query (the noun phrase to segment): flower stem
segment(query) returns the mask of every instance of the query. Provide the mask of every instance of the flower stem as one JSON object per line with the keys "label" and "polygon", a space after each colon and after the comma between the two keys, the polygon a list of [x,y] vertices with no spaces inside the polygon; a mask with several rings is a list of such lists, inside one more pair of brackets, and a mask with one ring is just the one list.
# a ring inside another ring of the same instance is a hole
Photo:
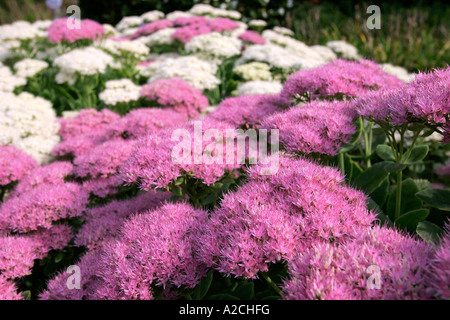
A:
{"label": "flower stem", "polygon": [[401,207],[402,187],[402,170],[399,170],[397,173],[397,186],[396,199],[395,216],[395,220],[399,219]]}
{"label": "flower stem", "polygon": [[339,165],[341,171],[344,176],[345,174],[345,166],[344,157],[344,153],[339,153],[338,157]]}
{"label": "flower stem", "polygon": [[281,290],[272,280],[265,272],[261,272],[261,274],[268,284],[282,297]]}

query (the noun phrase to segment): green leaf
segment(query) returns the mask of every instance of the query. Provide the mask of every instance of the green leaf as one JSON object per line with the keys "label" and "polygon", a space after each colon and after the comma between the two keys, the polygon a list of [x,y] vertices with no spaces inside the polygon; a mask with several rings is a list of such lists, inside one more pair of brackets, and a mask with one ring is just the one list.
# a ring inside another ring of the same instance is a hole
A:
{"label": "green leaf", "polygon": [[416,209],[418,210],[413,210],[406,213],[400,216],[395,222],[399,227],[403,229],[404,228],[412,229],[414,230],[417,226],[418,223],[424,220],[429,214],[429,210],[427,209]]}
{"label": "green leaf", "polygon": [[[405,213],[414,210],[418,209],[422,209],[424,203],[418,198],[414,195],[419,191],[417,184],[410,178],[409,178],[402,181],[401,203],[400,208],[400,214]],[[397,186],[394,186],[392,191],[388,198],[386,211],[390,219],[393,221],[395,220],[395,214],[396,198]]]}
{"label": "green leaf", "polygon": [[27,291],[24,291],[21,293],[25,301],[26,300],[31,300],[31,291],[29,290],[25,290]]}
{"label": "green leaf", "polygon": [[388,161],[395,161],[395,157],[391,147],[387,145],[381,144],[383,145],[378,145],[376,148],[376,152],[381,159]]}
{"label": "green leaf", "polygon": [[175,182],[175,186],[176,184],[177,186],[182,184],[184,182],[184,178],[182,175],[180,178],[179,176]]}
{"label": "green leaf", "polygon": [[426,203],[431,206],[445,211],[450,211],[450,190],[442,189],[426,189],[416,193],[417,197],[421,199]]}
{"label": "green leaf", "polygon": [[371,210],[375,213],[382,224],[390,224],[390,220],[389,219],[384,213],[377,203],[373,200],[369,198],[367,201],[367,205],[369,210]]}
{"label": "green leaf", "polygon": [[361,136],[362,131],[362,127],[360,119],[356,119],[354,122],[357,128],[355,133],[353,134],[352,139],[351,141],[343,145],[342,147],[339,151],[339,153],[346,153],[354,148],[357,144]]}
{"label": "green leaf", "polygon": [[371,197],[379,206],[383,206],[386,201],[387,198],[389,193],[389,188],[390,184],[389,183],[389,179],[386,177],[378,188],[373,192],[372,191]]}
{"label": "green leaf", "polygon": [[206,295],[210,288],[213,278],[213,271],[209,271],[207,277],[201,279],[198,289],[198,295],[196,298],[200,300],[202,300]]}
{"label": "green leaf", "polygon": [[395,171],[402,170],[407,166],[397,164],[392,162],[384,161],[375,164],[360,174],[353,182],[355,186],[363,190],[369,194],[373,193],[384,181],[388,177],[389,173]]}
{"label": "green leaf", "polygon": [[408,159],[404,159],[402,160],[406,160],[405,164],[411,164],[416,163],[421,161],[427,156],[429,149],[427,145],[420,145],[422,146],[417,146],[413,148],[410,155]]}
{"label": "green leaf", "polygon": [[64,256],[65,255],[61,252],[59,252],[54,259],[55,263],[58,263],[63,260]]}
{"label": "green leaf", "polygon": [[442,228],[441,228],[435,224],[427,221],[421,221],[423,222],[419,222],[416,231],[423,240],[432,245],[436,245],[439,244],[440,240],[440,236],[443,232]]}
{"label": "green leaf", "polygon": [[232,295],[228,294],[221,293],[223,294],[216,294],[211,296],[206,299],[208,300],[240,300],[240,299]]}
{"label": "green leaf", "polygon": [[250,300],[254,298],[254,283],[252,282],[248,282],[246,283],[242,283],[238,286],[234,292],[234,295],[239,298],[243,300]]}

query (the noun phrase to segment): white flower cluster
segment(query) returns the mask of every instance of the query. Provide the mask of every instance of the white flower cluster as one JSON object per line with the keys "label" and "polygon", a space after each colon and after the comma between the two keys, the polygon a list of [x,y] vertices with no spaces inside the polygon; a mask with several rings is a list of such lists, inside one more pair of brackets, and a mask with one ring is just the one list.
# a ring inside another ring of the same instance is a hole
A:
{"label": "white flower cluster", "polygon": [[152,10],[141,15],[140,18],[142,18],[143,22],[147,23],[152,22],[156,20],[161,19],[164,17],[164,13],[160,11],[156,10]]}
{"label": "white flower cluster", "polygon": [[1,25],[0,28],[0,42],[7,40],[27,40],[37,38],[43,38],[47,36],[47,32],[41,29],[39,25],[34,25],[28,22],[24,21],[17,21],[11,24]]}
{"label": "white flower cluster", "polygon": [[252,62],[247,64],[239,65],[234,67],[233,72],[247,81],[262,80],[267,81],[272,79],[272,75],[270,71],[270,67],[268,64],[261,62]]}
{"label": "white flower cluster", "polygon": [[281,83],[277,81],[265,81],[258,80],[246,82],[242,84],[238,87],[236,95],[239,96],[243,95],[264,94],[277,94],[281,92],[283,87]]}
{"label": "white flower cluster", "polygon": [[41,60],[33,59],[26,58],[14,64],[14,68],[15,72],[16,75],[22,78],[25,78],[32,77],[49,66],[47,62]]}
{"label": "white flower cluster", "polygon": [[109,24],[103,24],[104,32],[106,36],[120,37],[121,35],[119,31],[113,26]]}
{"label": "white flower cluster", "polygon": [[210,60],[213,59],[223,59],[231,57],[237,55],[239,55],[241,51],[242,41],[239,39],[222,35],[216,32],[211,33],[199,35],[193,38],[188,42],[186,43],[184,48],[186,52],[192,53],[196,53],[199,57]]}
{"label": "white flower cluster", "polygon": [[116,28],[119,32],[123,32],[128,29],[135,28],[136,28],[144,22],[143,18],[142,18],[139,16],[126,16],[122,18],[116,26]]}
{"label": "white flower cluster", "polygon": [[66,82],[72,85],[77,81],[77,74],[86,75],[93,75],[99,73],[104,73],[108,65],[109,66],[114,66],[114,61],[113,57],[99,49],[92,47],[87,47],[82,49],[75,49],[56,58],[53,63],[60,68],[60,72],[56,76],[55,81],[60,84]]}
{"label": "white flower cluster", "polygon": [[218,67],[214,64],[206,61],[203,61],[194,56],[182,56],[177,58],[167,58],[158,60],[149,64],[143,73],[150,77],[148,80],[149,83],[157,79],[166,78],[178,77],[185,81],[194,87],[200,90],[211,89],[215,88],[221,81],[215,76]]}
{"label": "white flower cluster", "polygon": [[0,92],[13,92],[16,87],[21,86],[26,84],[26,79],[13,75],[10,69],[6,66],[0,63]]}
{"label": "white flower cluster", "polygon": [[0,92],[0,145],[12,145],[22,150],[33,157],[40,163],[46,163],[50,158],[50,152],[60,140],[58,133],[59,129],[59,124],[57,120],[56,114],[50,102],[40,97],[36,97],[29,93],[24,92],[17,96],[11,93],[4,93]]}
{"label": "white flower cluster", "polygon": [[214,17],[224,17],[234,19],[239,19],[241,18],[241,14],[237,11],[228,10],[219,8],[216,8],[210,5],[204,4],[195,4],[188,12],[194,15],[208,15]]}
{"label": "white flower cluster", "polygon": [[315,46],[311,46],[310,48],[320,55],[322,59],[328,62],[332,61],[338,58],[336,54],[333,50],[328,47],[320,45],[313,45]]}
{"label": "white flower cluster", "polygon": [[321,55],[304,43],[293,38],[288,36],[282,35],[274,31],[270,30],[266,30],[261,33],[264,39],[270,43],[278,45],[284,48],[288,52],[297,56],[300,58],[305,59],[318,60],[322,60]]}
{"label": "white flower cluster", "polygon": [[169,45],[173,43],[172,35],[176,30],[176,28],[167,28],[154,32],[154,33],[150,35],[137,38],[136,41],[142,42],[143,43],[150,47],[166,44]]}
{"label": "white flower cluster", "polygon": [[173,21],[177,19],[178,18],[185,18],[193,16],[194,15],[188,12],[177,10],[167,14],[165,18],[166,19],[170,21]]}
{"label": "white flower cluster", "polygon": [[143,60],[149,54],[150,50],[145,44],[139,41],[135,40],[126,40],[116,41],[108,39],[96,43],[96,46],[105,50],[109,53],[116,56],[131,55],[138,59]]}
{"label": "white flower cluster", "polygon": [[267,24],[267,22],[263,20],[259,19],[252,19],[254,20],[250,20],[248,24],[250,25],[248,26],[255,27],[265,27]]}
{"label": "white flower cluster", "polygon": [[106,89],[99,94],[99,98],[103,101],[108,105],[113,106],[119,103],[124,103],[139,100],[140,96],[141,87],[135,84],[128,78],[117,80],[110,80],[105,83]]}
{"label": "white flower cluster", "polygon": [[337,41],[333,41],[327,42],[326,46],[330,48],[339,55],[346,59],[354,59],[356,60],[360,58],[357,48],[350,44],[344,41],[340,40],[335,40]]}
{"label": "white flower cluster", "polygon": [[410,82],[414,80],[415,78],[415,74],[413,73],[408,73],[408,71],[404,68],[399,66],[395,66],[389,63],[385,63],[381,65],[382,69],[387,73],[395,76],[401,80],[405,82]]}
{"label": "white flower cluster", "polygon": [[273,28],[273,32],[274,31],[280,34],[284,35],[293,36],[294,34],[295,33],[291,30],[287,28],[276,26]]}
{"label": "white flower cluster", "polygon": [[247,48],[243,53],[241,58],[236,61],[235,65],[239,65],[252,61],[266,62],[273,68],[277,68],[282,69],[288,71],[295,69],[303,68],[307,66],[313,66],[320,65],[322,61],[308,59],[304,59],[298,55],[288,51],[284,48],[280,46],[273,44],[266,44],[264,45],[254,45]]}

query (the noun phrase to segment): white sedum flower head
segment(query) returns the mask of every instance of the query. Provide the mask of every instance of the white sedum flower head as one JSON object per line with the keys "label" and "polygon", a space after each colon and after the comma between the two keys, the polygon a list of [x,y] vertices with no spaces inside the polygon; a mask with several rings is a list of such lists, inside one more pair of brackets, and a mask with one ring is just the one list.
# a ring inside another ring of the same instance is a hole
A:
{"label": "white sedum flower head", "polygon": [[239,96],[243,95],[266,94],[277,94],[281,92],[283,87],[281,83],[277,81],[265,81],[258,80],[246,82],[242,84],[238,87],[236,95]]}
{"label": "white sedum flower head", "polygon": [[51,159],[50,152],[60,140],[58,133],[59,129],[59,124],[57,120],[56,114],[50,102],[42,98],[33,96],[32,94],[24,92],[18,95],[11,93],[4,93],[0,92],[0,145],[12,145],[22,150],[33,157],[40,163],[44,163]]}
{"label": "white sedum flower head", "polygon": [[140,18],[146,23],[152,22],[156,20],[161,19],[164,17],[164,13],[160,11],[156,10],[152,10],[141,15]]}
{"label": "white sedum flower head", "polygon": [[101,50],[93,47],[88,47],[81,49],[75,49],[58,57],[53,61],[54,65],[60,68],[60,72],[56,77],[56,83],[62,83],[67,82],[72,85],[77,79],[77,73],[84,75],[94,75],[100,73],[104,73],[107,67],[108,66],[114,66],[114,61],[113,57]]}
{"label": "white sedum flower head", "polygon": [[233,72],[235,73],[247,81],[260,80],[269,81],[267,80],[272,80],[272,75],[270,71],[270,67],[267,63],[257,62],[248,63],[234,67]]}
{"label": "white sedum flower head", "polygon": [[215,88],[221,82],[215,75],[218,69],[217,65],[207,61],[204,61],[194,56],[182,56],[177,58],[169,58],[156,61],[148,65],[144,73],[149,76],[148,82],[163,78],[167,79],[174,77],[178,77],[185,81],[194,87],[200,90],[211,89]]}
{"label": "white sedum flower head", "polygon": [[214,58],[223,59],[235,56],[240,54],[242,45],[242,41],[239,39],[222,35],[216,32],[211,33],[199,35],[195,37],[185,44],[185,51],[192,53],[197,53],[199,57],[207,59],[210,58]]}
{"label": "white sedum flower head", "polygon": [[14,65],[15,74],[19,77],[24,78],[32,77],[49,66],[47,62],[41,60],[33,59],[27,59],[29,58],[21,60]]}
{"label": "white sedum flower head", "polygon": [[356,60],[360,58],[357,48],[350,44],[344,41],[338,40],[334,41],[327,42],[326,46],[330,48],[339,55],[346,59],[354,59]]}
{"label": "white sedum flower head", "polygon": [[125,78],[125,79],[107,81],[105,84],[106,88],[104,91],[99,94],[99,98],[103,101],[108,105],[113,106],[119,103],[126,103],[131,101],[135,101],[139,100],[140,96],[141,87],[136,85],[129,79]]}
{"label": "white sedum flower head", "polygon": [[140,25],[144,22],[143,18],[138,16],[126,16],[122,18],[116,26],[116,29],[122,32],[127,29],[138,27]]}
{"label": "white sedum flower head", "polygon": [[96,46],[105,50],[109,53],[113,55],[121,57],[126,54],[132,55],[136,58],[141,60],[145,58],[145,56],[149,54],[150,50],[146,45],[139,41],[133,40],[126,40],[116,41],[107,39],[96,43]]}

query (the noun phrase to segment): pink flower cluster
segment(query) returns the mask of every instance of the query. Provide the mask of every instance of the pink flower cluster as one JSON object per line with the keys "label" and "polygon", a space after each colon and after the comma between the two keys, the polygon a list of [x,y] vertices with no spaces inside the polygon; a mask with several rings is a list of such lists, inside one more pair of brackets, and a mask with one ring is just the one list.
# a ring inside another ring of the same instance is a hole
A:
{"label": "pink flower cluster", "polygon": [[[72,43],[76,41],[81,39],[98,40],[102,37],[104,33],[104,29],[102,25],[95,21],[88,19],[78,20],[66,18],[59,18],[54,20],[48,29],[48,39],[52,42],[58,42],[67,41]],[[75,23],[79,23],[79,27],[74,25]]]}
{"label": "pink flower cluster", "polygon": [[290,76],[285,83],[280,96],[289,106],[297,95],[311,94],[311,99],[319,98],[328,99],[341,95],[352,97],[356,97],[372,90],[376,90],[382,88],[393,88],[398,87],[404,83],[394,76],[388,74],[373,62],[368,60],[353,61],[349,61],[341,59],[337,59],[327,64],[313,69],[299,71]]}
{"label": "pink flower cluster", "polygon": [[155,210],[135,215],[124,224],[120,238],[105,245],[105,250],[102,263],[104,267],[102,274],[103,285],[98,289],[98,293],[101,298],[114,299],[152,299],[152,286],[168,286],[193,288],[206,273],[206,267],[196,259],[197,241],[196,227],[197,220],[205,214],[202,210],[197,210],[187,204],[182,203],[172,204],[168,203]]}
{"label": "pink flower cluster", "polygon": [[202,16],[196,17],[181,17],[174,20],[174,26],[181,26],[173,33],[172,38],[180,41],[183,43],[187,43],[194,37],[198,35],[211,33],[216,32],[230,31],[234,29],[239,28],[239,24],[231,19],[225,18],[216,18],[212,19],[206,18]]}
{"label": "pink flower cluster", "polygon": [[5,278],[4,276],[0,275],[0,300],[21,300],[24,298],[20,295],[22,294],[17,293],[17,288],[14,282],[11,281]]}
{"label": "pink flower cluster", "polygon": [[36,230],[40,228],[51,228],[52,222],[57,220],[81,215],[88,201],[88,196],[78,184],[69,182],[58,185],[49,185],[43,184],[36,187],[15,197],[9,197],[0,208],[0,229],[8,230],[18,232],[27,232]]}
{"label": "pink flower cluster", "polygon": [[275,113],[283,110],[279,95],[243,95],[245,96],[233,97],[224,99],[217,107],[214,111],[207,115],[206,119],[213,119],[217,121],[222,121],[227,122],[233,125],[237,128],[259,127],[260,123],[268,116]]}
{"label": "pink flower cluster", "polygon": [[199,258],[208,265],[224,273],[247,278],[256,278],[259,271],[267,271],[270,262],[290,260],[296,252],[302,252],[315,243],[333,243],[337,245],[348,239],[352,239],[363,230],[370,228],[376,217],[366,209],[364,194],[343,185],[343,178],[337,170],[315,164],[306,160],[280,157],[279,169],[276,175],[261,175],[260,171],[264,166],[260,165],[250,168],[249,181],[235,192],[226,194],[219,207],[201,227],[202,233],[200,241],[202,245],[199,251]]}
{"label": "pink flower cluster", "polygon": [[159,79],[143,86],[141,92],[141,96],[151,101],[156,101],[159,105],[172,108],[175,110],[192,118],[198,117],[199,113],[209,106],[208,99],[203,95],[201,91],[189,85],[189,84],[177,77],[167,79]]}
{"label": "pink flower cluster", "polygon": [[440,244],[436,251],[435,255],[432,261],[433,265],[432,269],[431,286],[434,295],[441,299],[446,300],[450,299],[450,223],[448,220],[445,229],[445,233],[441,240]]}
{"label": "pink flower cluster", "polygon": [[166,19],[160,19],[143,25],[139,27],[137,31],[131,36],[131,39],[134,39],[144,35],[149,35],[157,31],[167,28],[173,27],[173,22]]}
{"label": "pink flower cluster", "polygon": [[56,225],[48,229],[39,229],[37,232],[24,235],[10,235],[0,236],[0,277],[4,277],[8,279],[12,279],[30,274],[35,259],[41,259],[46,256],[47,252],[53,249],[61,249],[66,246],[72,237],[72,231],[70,227],[63,225]]}
{"label": "pink flower cluster", "polygon": [[424,242],[415,239],[388,228],[376,226],[357,235],[355,240],[347,242],[339,246],[329,243],[316,242],[299,254],[289,262],[289,269],[290,279],[284,282],[283,293],[285,299],[306,300],[365,300],[374,299],[378,300],[421,299],[431,299],[427,281],[430,275],[430,264],[433,254],[433,249]]}
{"label": "pink flower cluster", "polygon": [[375,122],[386,123],[393,126],[399,126],[408,122],[419,122],[433,127],[442,129],[444,137],[444,142],[450,142],[450,125],[449,121],[450,107],[450,66],[445,69],[438,70],[428,73],[422,73],[416,76],[415,80],[398,88],[388,89],[378,91],[366,94],[355,100],[361,115]]}
{"label": "pink flower cluster", "polygon": [[29,171],[37,166],[38,166],[37,162],[30,156],[26,154],[22,151],[12,146],[5,145],[0,147],[0,187],[5,186],[11,183],[19,180]]}
{"label": "pink flower cluster", "polygon": [[40,185],[63,185],[65,177],[70,176],[73,172],[73,166],[71,162],[65,161],[57,161],[50,164],[36,167],[33,169],[28,171],[13,190],[11,194],[13,196],[17,196],[26,192],[27,192]]}
{"label": "pink flower cluster", "polygon": [[272,129],[279,129],[279,136],[280,142],[286,151],[290,153],[295,152],[306,154],[316,153],[334,156],[343,145],[351,140],[352,136],[356,131],[356,126],[353,122],[356,117],[356,113],[351,102],[345,101],[313,101],[302,106],[293,107],[282,113],[277,113],[264,119],[261,128]]}
{"label": "pink flower cluster", "polygon": [[[241,168],[241,163],[236,144],[233,144],[234,161],[226,160],[227,148],[226,144],[227,130],[235,131],[235,127],[229,123],[216,121],[212,119],[206,119],[201,122],[201,132],[202,136],[211,128],[221,135],[216,139],[215,135],[203,138],[196,136],[194,129],[195,121],[177,129],[184,129],[187,136],[181,135],[179,141],[172,140],[174,129],[166,129],[146,136],[137,141],[131,156],[121,170],[121,177],[127,184],[138,183],[141,188],[145,190],[156,188],[165,188],[184,173],[188,174],[208,185],[212,184],[219,180],[228,172],[232,172]],[[186,143],[192,152],[185,156],[181,147],[177,154],[176,147],[180,142]],[[215,146],[222,151],[222,155],[214,155]],[[201,159],[200,163],[196,162],[197,157]],[[216,162],[215,156],[220,157]],[[230,138],[235,139],[235,135]],[[212,152],[210,157],[208,152]]]}
{"label": "pink flower cluster", "polygon": [[266,41],[261,35],[254,31],[250,30],[247,30],[238,36],[238,38],[248,43],[255,44],[264,44],[267,42]]}

